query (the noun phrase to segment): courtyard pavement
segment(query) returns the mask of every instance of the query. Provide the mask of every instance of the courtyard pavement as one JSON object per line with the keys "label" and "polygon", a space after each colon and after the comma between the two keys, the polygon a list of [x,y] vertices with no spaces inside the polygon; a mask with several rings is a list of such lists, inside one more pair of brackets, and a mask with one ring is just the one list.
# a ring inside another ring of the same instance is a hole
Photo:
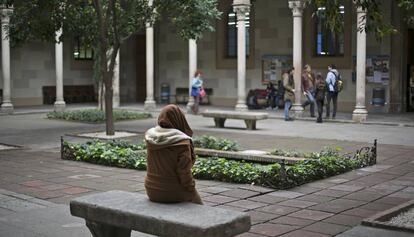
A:
{"label": "courtyard pavement", "polygon": [[[250,231],[239,236],[246,237],[273,236],[338,236],[342,237],[383,236],[412,236],[412,234],[360,226],[360,220],[414,198],[414,127],[380,125],[366,125],[347,123],[331,123],[317,124],[312,121],[300,121],[288,122],[275,118],[258,122],[258,131],[245,131],[243,121],[230,120],[225,124],[230,128],[222,129],[214,128],[213,120],[189,114],[187,117],[197,136],[207,134],[229,138],[238,141],[244,149],[270,150],[276,148],[286,148],[307,151],[316,151],[327,145],[343,147],[345,151],[354,151],[360,147],[372,144],[374,137],[379,140],[377,165],[361,169],[303,185],[289,190],[281,191],[251,185],[237,184],[203,180],[197,180],[197,187],[206,205],[247,212],[252,217],[252,226]],[[115,189],[145,193],[143,184],[145,172],[133,170],[102,166],[79,162],[61,160],[59,150],[59,137],[66,134],[65,139],[77,141],[76,133],[104,130],[104,125],[88,124],[46,120],[44,111],[36,110],[34,112],[0,116],[0,143],[21,146],[12,150],[0,150],[0,237],[30,236],[80,236],[91,236],[82,219],[70,216],[68,202],[75,197]],[[139,134],[132,140],[140,141],[145,130],[154,125],[157,121],[152,119],[116,123],[116,129],[136,132]],[[149,236],[134,232],[132,236]]]}

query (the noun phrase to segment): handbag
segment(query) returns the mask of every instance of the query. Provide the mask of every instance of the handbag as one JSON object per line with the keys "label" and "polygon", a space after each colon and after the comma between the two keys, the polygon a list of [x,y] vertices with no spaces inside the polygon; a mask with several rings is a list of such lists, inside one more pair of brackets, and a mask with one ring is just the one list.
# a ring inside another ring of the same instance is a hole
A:
{"label": "handbag", "polygon": [[201,87],[199,91],[200,98],[201,97],[205,97],[206,95],[206,93],[203,87]]}

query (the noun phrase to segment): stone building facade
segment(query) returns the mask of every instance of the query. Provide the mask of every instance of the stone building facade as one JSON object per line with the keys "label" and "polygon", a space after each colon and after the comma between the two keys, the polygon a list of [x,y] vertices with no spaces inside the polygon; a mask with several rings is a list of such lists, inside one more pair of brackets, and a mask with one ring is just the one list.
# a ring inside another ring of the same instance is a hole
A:
{"label": "stone building facade", "polygon": [[[148,90],[152,90],[154,100],[159,102],[162,84],[169,84],[171,98],[170,102],[174,102],[176,88],[188,88],[190,75],[189,64],[193,59],[192,67],[203,69],[205,87],[212,88],[214,94],[210,97],[212,105],[223,105],[232,106],[237,105],[239,76],[237,55],[228,56],[229,41],[234,40],[229,34],[238,30],[229,31],[230,18],[240,13],[233,11],[233,4],[249,4],[250,0],[219,0],[219,7],[223,14],[220,20],[216,20],[216,28],[214,32],[205,33],[202,38],[196,42],[196,61],[189,56],[189,42],[179,38],[167,23],[160,21],[153,26],[153,78],[149,80],[147,75],[148,55],[148,33],[142,32],[129,39],[120,49],[119,72],[119,98],[121,103],[144,102],[148,97]],[[385,19],[397,27],[399,33],[377,41],[371,33],[366,36],[366,59],[371,60],[382,59],[388,72],[383,71],[383,77],[389,80],[375,81],[369,73],[364,82],[364,101],[367,111],[390,113],[408,111],[409,65],[414,64],[413,55],[414,46],[412,42],[413,30],[406,26],[402,14],[394,1],[381,0]],[[295,10],[290,4],[303,1],[273,0],[258,0],[249,6],[247,17],[248,44],[246,48],[248,56],[245,61],[245,87],[243,96],[247,95],[247,90],[265,87],[263,79],[266,70],[265,65],[268,58],[288,57],[294,65],[299,55],[293,56],[295,37],[297,41],[298,28],[294,26]],[[330,56],[314,53],[318,43],[317,23],[309,7],[300,6],[301,35],[300,40],[300,65],[310,64],[314,71],[326,75],[328,65],[334,63],[340,72],[344,81],[344,88],[339,97],[339,111],[354,112],[357,98],[357,70],[355,66],[358,56],[357,43],[359,35],[357,28],[357,10],[350,0],[343,3],[344,19],[344,31],[341,44],[340,54]],[[55,45],[50,43],[32,42],[20,47],[10,49],[10,99],[13,106],[36,105],[44,104],[43,87],[56,85],[56,58]],[[63,44],[63,86],[95,85],[91,60],[77,60],[74,56],[74,49],[77,43],[75,39],[67,39]],[[385,92],[385,105],[372,107],[373,90],[379,88]],[[4,72],[0,89],[4,90]],[[147,83],[153,84],[152,89]]]}

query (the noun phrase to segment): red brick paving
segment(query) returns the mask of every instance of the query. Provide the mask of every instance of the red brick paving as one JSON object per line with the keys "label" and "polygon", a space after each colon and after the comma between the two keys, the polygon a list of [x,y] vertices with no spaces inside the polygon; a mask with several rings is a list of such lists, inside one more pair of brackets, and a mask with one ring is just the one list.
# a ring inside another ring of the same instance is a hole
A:
{"label": "red brick paving", "polygon": [[267,236],[276,236],[281,235],[283,234],[299,228],[298,226],[285,225],[279,224],[272,224],[268,223],[270,224],[260,224],[253,226],[249,232],[260,234]]}
{"label": "red brick paving", "polygon": [[[359,224],[361,220],[387,208],[395,206],[414,197],[414,164],[411,156],[400,158],[391,151],[389,155],[385,156],[379,161],[390,166],[375,166],[367,171],[359,170],[350,172],[327,179],[307,184],[285,191],[276,191],[268,193],[270,189],[246,185],[231,184],[212,181],[196,181],[206,191],[202,198],[205,204],[227,209],[246,212],[251,215],[252,222],[251,231],[237,237],[283,236],[288,237],[322,237],[334,235]],[[142,183],[146,172],[132,171],[127,175],[123,175],[124,170],[115,168],[101,169],[106,167],[75,162],[62,161],[56,158],[57,153],[28,151],[22,151],[14,152],[10,151],[11,156],[2,158],[0,162],[0,174],[1,188],[60,203],[68,203],[73,197],[80,196],[90,192],[97,192],[92,184],[85,188],[73,183],[74,179],[67,177],[83,177],[89,174],[98,174],[105,178],[106,182],[99,184],[99,190],[123,189],[129,187],[130,177],[135,177],[134,181]],[[24,162],[28,157],[41,160],[54,170],[59,169],[63,172],[47,172],[47,168],[36,162],[30,166],[39,165],[45,172],[40,175],[27,169]],[[29,179],[26,175],[36,175]],[[23,174],[18,174],[21,169]]]}
{"label": "red brick paving", "polygon": [[348,230],[348,226],[341,225],[323,222],[317,222],[313,224],[305,227],[302,229],[322,234],[332,235],[336,235],[345,231]]}
{"label": "red brick paving", "polygon": [[329,235],[318,233],[308,231],[300,230],[296,230],[286,234],[280,236],[283,237],[331,237],[331,235]]}
{"label": "red brick paving", "polygon": [[68,188],[61,190],[62,193],[74,195],[75,194],[77,194],[84,193],[92,191],[89,189],[77,187],[70,187],[72,188]]}

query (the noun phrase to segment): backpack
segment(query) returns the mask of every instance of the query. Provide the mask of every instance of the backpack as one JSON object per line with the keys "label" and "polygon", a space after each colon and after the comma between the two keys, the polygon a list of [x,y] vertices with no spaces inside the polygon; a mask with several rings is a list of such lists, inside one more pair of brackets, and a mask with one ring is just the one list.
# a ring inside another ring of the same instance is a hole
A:
{"label": "backpack", "polygon": [[341,92],[343,89],[343,81],[341,76],[338,72],[338,75],[333,72],[332,73],[334,74],[335,78],[335,82],[333,86],[334,87],[334,91],[337,93]]}
{"label": "backpack", "polygon": [[325,79],[324,81],[322,78],[318,84],[317,90],[318,89],[320,91],[325,91],[326,85]]}

